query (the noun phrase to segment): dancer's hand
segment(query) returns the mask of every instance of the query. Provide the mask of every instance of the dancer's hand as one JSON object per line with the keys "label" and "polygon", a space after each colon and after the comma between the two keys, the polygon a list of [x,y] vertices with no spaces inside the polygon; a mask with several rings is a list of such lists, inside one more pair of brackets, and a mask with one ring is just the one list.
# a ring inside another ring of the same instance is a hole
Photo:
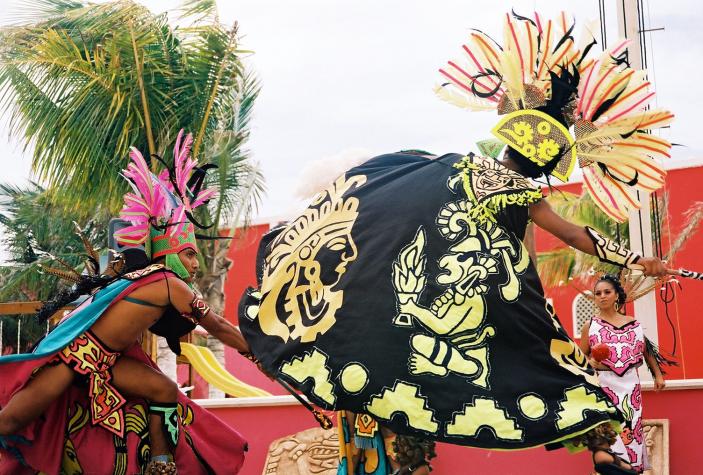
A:
{"label": "dancer's hand", "polygon": [[664,262],[660,259],[656,257],[640,257],[635,264],[631,266],[632,268],[641,267],[643,272],[646,276],[657,277],[663,277],[668,274],[668,270]]}
{"label": "dancer's hand", "polygon": [[654,387],[656,391],[658,391],[664,389],[666,385],[665,381],[662,375],[657,375],[654,380]]}

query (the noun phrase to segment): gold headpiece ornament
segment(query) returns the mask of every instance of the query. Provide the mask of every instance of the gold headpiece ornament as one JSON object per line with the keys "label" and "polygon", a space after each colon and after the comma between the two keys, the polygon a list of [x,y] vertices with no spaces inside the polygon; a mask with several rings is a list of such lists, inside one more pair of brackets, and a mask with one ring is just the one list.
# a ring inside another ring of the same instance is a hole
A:
{"label": "gold headpiece ornament", "polygon": [[556,160],[560,161],[550,173],[565,183],[572,172],[576,161],[576,150],[574,146],[574,140],[566,127],[558,121],[544,112],[533,109],[513,111],[501,119],[497,125],[492,129],[492,133],[503,142],[540,167],[544,167]]}

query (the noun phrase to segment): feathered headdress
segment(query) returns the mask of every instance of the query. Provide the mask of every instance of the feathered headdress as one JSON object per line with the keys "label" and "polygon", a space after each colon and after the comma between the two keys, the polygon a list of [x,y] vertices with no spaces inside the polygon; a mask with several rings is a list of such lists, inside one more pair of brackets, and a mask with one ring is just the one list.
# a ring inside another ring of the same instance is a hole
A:
{"label": "feathered headdress", "polygon": [[194,227],[194,223],[203,228],[194,218],[192,212],[197,207],[206,203],[216,195],[216,191],[212,189],[202,189],[206,170],[212,166],[198,167],[196,161],[189,157],[193,137],[189,134],[184,137],[182,129],[177,136],[174,148],[174,167],[164,169],[158,177],[151,172],[145,159],[137,149],[132,148],[130,154],[131,162],[122,174],[132,186],[132,192],[125,194],[120,217],[132,225],[115,232],[115,239],[123,245],[144,246],[150,260],[166,256],[166,266],[185,278],[187,274],[176,254],[188,247],[197,251]]}
{"label": "feathered headdress", "polygon": [[651,130],[671,124],[673,114],[665,110],[646,109],[654,96],[644,71],[637,71],[628,66],[624,55],[628,42],[621,41],[595,58],[588,56],[596,41],[587,30],[578,46],[573,37],[574,23],[564,12],[555,20],[544,21],[536,12],[533,19],[514,14],[505,16],[503,47],[480,31],[472,32],[462,60],[450,60],[440,73],[446,81],[435,89],[439,97],[457,106],[474,111],[495,110],[503,117],[492,131],[495,136],[543,172],[566,182],[577,162],[584,172],[584,185],[600,208],[616,221],[626,221],[629,210],[641,207],[633,190],[654,191],[663,185],[665,172],[655,159],[669,157],[670,143],[652,135]]}

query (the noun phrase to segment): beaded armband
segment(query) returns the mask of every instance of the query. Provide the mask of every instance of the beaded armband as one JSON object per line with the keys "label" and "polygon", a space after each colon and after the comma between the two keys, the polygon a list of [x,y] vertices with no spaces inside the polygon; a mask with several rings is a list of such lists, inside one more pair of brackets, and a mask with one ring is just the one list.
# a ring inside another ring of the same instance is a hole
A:
{"label": "beaded armband", "polygon": [[586,226],[585,229],[592,241],[595,248],[597,257],[604,262],[624,267],[638,269],[635,265],[641,256],[633,252],[621,245],[605,237],[591,227]]}
{"label": "beaded armband", "polygon": [[201,299],[195,294],[191,304],[191,313],[186,316],[191,319],[196,323],[198,322],[208,315],[211,309],[206,302]]}

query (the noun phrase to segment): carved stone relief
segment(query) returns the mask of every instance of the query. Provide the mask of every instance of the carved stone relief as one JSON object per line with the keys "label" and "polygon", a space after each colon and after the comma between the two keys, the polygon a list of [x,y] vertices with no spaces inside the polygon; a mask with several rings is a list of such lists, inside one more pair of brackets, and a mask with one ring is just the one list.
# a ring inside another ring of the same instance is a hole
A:
{"label": "carved stone relief", "polygon": [[311,428],[286,437],[275,440],[270,444],[267,458],[264,466],[263,475],[336,475],[337,471],[339,450],[337,428],[325,430],[320,428]]}
{"label": "carved stone relief", "polygon": [[[338,462],[338,436],[336,428],[325,430],[318,428],[312,428],[292,435],[275,440],[270,444],[268,454],[262,475],[336,475]],[[669,475],[669,419],[648,419],[643,421],[643,428],[648,459],[651,469],[644,471],[645,475]]]}
{"label": "carved stone relief", "polygon": [[647,455],[651,469],[644,472],[647,475],[669,475],[669,423],[668,419],[647,419],[643,421],[643,428]]}

